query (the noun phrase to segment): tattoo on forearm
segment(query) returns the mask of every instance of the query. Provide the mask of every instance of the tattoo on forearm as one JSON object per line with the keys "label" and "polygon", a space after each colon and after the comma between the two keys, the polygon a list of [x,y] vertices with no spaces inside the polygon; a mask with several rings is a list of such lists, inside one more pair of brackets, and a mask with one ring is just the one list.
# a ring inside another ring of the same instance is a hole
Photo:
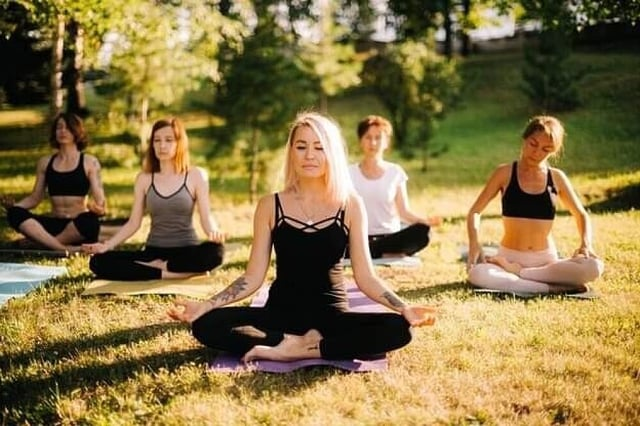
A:
{"label": "tattoo on forearm", "polygon": [[211,300],[215,302],[220,302],[224,304],[233,301],[247,288],[248,284],[244,277],[239,277],[230,285],[224,290],[218,294],[214,296]]}
{"label": "tattoo on forearm", "polygon": [[401,308],[407,305],[398,297],[398,296],[391,292],[387,291],[386,291],[380,296],[383,298],[387,300],[391,306],[395,307],[396,308]]}

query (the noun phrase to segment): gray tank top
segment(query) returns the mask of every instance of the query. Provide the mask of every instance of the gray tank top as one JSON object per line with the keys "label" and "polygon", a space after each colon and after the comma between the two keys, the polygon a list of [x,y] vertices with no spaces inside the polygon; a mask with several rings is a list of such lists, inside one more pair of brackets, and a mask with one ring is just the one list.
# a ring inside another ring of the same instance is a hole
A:
{"label": "gray tank top", "polygon": [[151,217],[151,228],[146,242],[147,246],[164,247],[178,247],[200,244],[193,225],[193,213],[195,202],[186,185],[187,175],[181,187],[175,192],[167,197],[158,193],[155,187],[152,173],[152,183],[146,195],[146,208]]}

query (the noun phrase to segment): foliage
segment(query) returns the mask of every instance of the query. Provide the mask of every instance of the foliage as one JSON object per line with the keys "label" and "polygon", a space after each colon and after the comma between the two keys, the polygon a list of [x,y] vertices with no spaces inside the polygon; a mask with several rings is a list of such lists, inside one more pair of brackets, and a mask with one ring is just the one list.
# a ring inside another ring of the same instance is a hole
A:
{"label": "foliage", "polygon": [[49,45],[43,42],[41,35],[37,32],[38,26],[29,19],[28,10],[18,3],[12,2],[0,6],[1,13],[0,22],[0,55],[4,58],[11,58],[11,66],[0,67],[0,85],[4,94],[4,99],[0,99],[0,103],[6,102],[15,105],[20,105],[41,103],[48,98],[49,88],[49,76],[48,72],[50,57]]}
{"label": "foliage", "polygon": [[347,32],[346,28],[337,24],[336,19],[335,3],[327,1],[321,8],[320,23],[318,27],[319,40],[301,40],[298,54],[305,70],[319,81],[321,102],[320,109],[324,111],[328,111],[327,96],[333,96],[344,90],[357,85],[361,82],[359,75],[362,69],[363,58],[356,54],[354,44],[345,40]]}
{"label": "foliage", "polygon": [[236,138],[241,135],[247,135],[246,151],[250,178],[249,197],[253,199],[257,190],[257,181],[261,168],[259,158],[262,149],[281,145],[285,138],[286,125],[292,120],[296,112],[302,109],[309,109],[317,98],[315,92],[318,83],[298,67],[290,53],[292,48],[283,37],[278,36],[271,23],[265,22],[262,26],[257,28],[254,35],[245,40],[242,52],[232,57],[224,67],[223,77],[216,93],[212,112],[224,120],[220,141],[221,145],[232,149],[238,142]]}
{"label": "foliage", "polygon": [[580,102],[576,84],[582,73],[568,71],[567,62],[571,53],[571,35],[574,29],[571,12],[567,1],[545,0],[541,1],[531,0],[521,0],[526,12],[525,18],[540,20],[542,28],[538,36],[537,42],[528,44],[525,49],[525,64],[523,71],[524,84],[523,89],[533,103],[543,111],[557,111],[570,110],[577,107]]}
{"label": "foliage", "polygon": [[421,151],[425,162],[428,149],[428,142],[432,135],[436,119],[441,118],[455,100],[459,90],[460,82],[455,63],[439,55],[425,42],[408,41],[389,47],[372,60],[371,72],[368,76],[368,83],[388,110],[393,127],[396,141],[399,148],[406,154],[418,147]]}
{"label": "foliage", "polygon": [[[415,329],[409,346],[388,354],[390,369],[381,373],[347,373],[325,368],[311,368],[284,375],[251,372],[215,373],[206,369],[214,354],[193,339],[187,326],[170,322],[165,314],[174,297],[151,295],[125,297],[80,295],[91,279],[85,255],[52,261],[36,258],[0,259],[67,266],[69,273],[0,308],[0,423],[7,424],[247,425],[314,424],[507,424],[511,425],[586,424],[635,424],[640,416],[640,337],[640,297],[636,287],[640,269],[640,213],[620,203],[617,195],[640,184],[639,158],[640,57],[635,53],[575,53],[574,62],[593,64],[594,70],[579,83],[586,107],[559,115],[569,132],[562,166],[588,208],[599,206],[592,214],[595,249],[607,264],[604,276],[592,285],[601,298],[590,301],[553,297],[524,300],[475,295],[466,282],[463,263],[458,260],[465,241],[464,215],[495,166],[518,156],[520,130],[531,113],[516,85],[522,56],[514,52],[474,56],[460,64],[465,83],[463,105],[447,114],[433,140],[450,142],[452,149],[432,161],[429,175],[421,174],[416,161],[404,161],[413,209],[444,217],[444,225],[433,229],[430,246],[419,254],[423,265],[417,268],[377,268],[377,272],[405,299],[414,303],[439,305],[440,314],[434,327]],[[210,274],[211,293],[221,289],[242,274],[250,251],[252,205],[238,202],[231,186],[247,180],[223,175],[210,189],[215,215],[229,236],[224,266]],[[31,189],[35,160],[43,151],[15,149],[33,140],[24,135],[25,140],[1,138],[0,193]],[[110,205],[129,212],[134,169],[109,167],[102,170]],[[343,129],[354,129],[356,120],[379,106],[366,97],[331,99]],[[579,242],[574,220],[561,209],[554,225],[554,237],[561,253],[571,253]],[[494,202],[482,219],[483,242],[498,241],[502,231],[498,202]],[[2,110],[0,116],[1,130],[40,123],[20,111]],[[3,237],[16,238],[4,220],[0,220]]]}

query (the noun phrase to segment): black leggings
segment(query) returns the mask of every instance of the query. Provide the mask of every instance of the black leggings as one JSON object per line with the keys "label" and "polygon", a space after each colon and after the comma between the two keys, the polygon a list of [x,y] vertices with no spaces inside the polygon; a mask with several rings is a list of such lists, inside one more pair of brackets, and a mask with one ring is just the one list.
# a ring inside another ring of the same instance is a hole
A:
{"label": "black leggings", "polygon": [[48,233],[54,236],[59,234],[72,222],[84,239],[84,242],[90,243],[97,242],[100,228],[100,224],[98,216],[92,212],[85,212],[72,219],[70,218],[60,218],[34,214],[23,207],[13,206],[7,209],[7,220],[11,227],[17,231],[22,233],[19,227],[25,220],[32,219],[36,220]]}
{"label": "black leggings", "polygon": [[205,242],[199,245],[167,248],[149,246],[142,250],[134,251],[110,251],[92,256],[89,263],[90,270],[99,278],[117,280],[135,281],[160,279],[162,271],[157,268],[137,263],[137,261],[147,262],[157,259],[166,260],[168,272],[203,273],[213,269],[222,263],[224,254],[224,245],[213,242]]}
{"label": "black leggings", "polygon": [[195,338],[208,347],[242,356],[256,345],[277,346],[283,339],[285,333],[289,334],[302,335],[311,329],[317,329],[323,337],[320,343],[321,356],[325,359],[346,359],[363,358],[385,353],[407,345],[411,339],[410,326],[403,316],[395,313],[371,313],[349,312],[319,313],[300,312],[294,315],[290,312],[282,313],[271,308],[257,307],[226,307],[212,310],[192,323],[192,331]]}
{"label": "black leggings", "polygon": [[[385,254],[401,254],[410,256],[425,248],[429,244],[430,238],[430,226],[422,223],[416,223],[406,227],[395,233],[369,236],[369,248],[372,259],[381,258]],[[348,246],[345,255],[349,257]]]}

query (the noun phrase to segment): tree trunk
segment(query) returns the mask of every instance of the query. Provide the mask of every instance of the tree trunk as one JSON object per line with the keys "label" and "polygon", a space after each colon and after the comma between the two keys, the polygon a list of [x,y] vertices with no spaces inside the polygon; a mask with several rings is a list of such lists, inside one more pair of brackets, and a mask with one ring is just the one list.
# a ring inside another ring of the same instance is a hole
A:
{"label": "tree trunk", "polygon": [[142,162],[145,154],[148,147],[147,141],[150,133],[150,125],[148,121],[149,98],[145,96],[142,99],[140,107],[140,118],[139,139],[140,143],[139,144],[138,153]]}
{"label": "tree trunk", "polygon": [[462,31],[461,38],[462,36],[461,45],[461,55],[466,57],[470,54],[471,48],[471,41],[468,29],[468,21],[470,13],[471,7],[471,0],[463,0],[462,2],[465,25],[463,26]]}
{"label": "tree trunk", "polygon": [[259,146],[258,145],[259,137],[259,133],[258,129],[254,126],[252,130],[252,134],[250,144],[249,174],[249,200],[252,205],[254,203],[257,196],[258,188],[258,180],[259,176],[258,163]]}
{"label": "tree trunk", "polygon": [[68,72],[67,99],[67,111],[74,113],[82,117],[86,117],[88,112],[86,106],[86,101],[83,78],[84,54],[84,29],[75,21],[70,21],[69,30],[74,43],[74,48],[72,54],[72,61],[70,61]]}
{"label": "tree trunk", "polygon": [[51,61],[50,82],[51,88],[50,111],[51,117],[54,117],[62,111],[63,103],[62,77],[63,67],[63,55],[65,28],[64,16],[60,14],[56,15],[55,29],[53,35]]}
{"label": "tree trunk", "polygon": [[453,53],[453,35],[451,15],[451,0],[444,0],[443,3],[443,11],[442,11],[444,18],[443,26],[445,31],[444,49],[444,53],[446,57],[451,58]]}

